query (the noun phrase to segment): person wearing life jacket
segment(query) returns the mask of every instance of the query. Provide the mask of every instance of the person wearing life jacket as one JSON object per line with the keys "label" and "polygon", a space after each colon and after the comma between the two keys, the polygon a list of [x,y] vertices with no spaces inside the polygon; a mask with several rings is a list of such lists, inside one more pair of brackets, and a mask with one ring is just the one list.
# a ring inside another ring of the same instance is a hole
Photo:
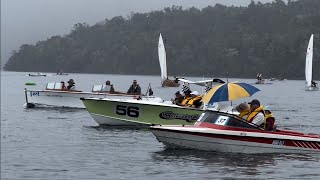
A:
{"label": "person wearing life jacket", "polygon": [[200,96],[198,91],[194,91],[190,93],[191,97],[192,97],[188,102],[186,106],[195,108],[199,108],[202,104],[201,99],[202,101],[202,96]]}
{"label": "person wearing life jacket", "polygon": [[265,113],[263,108],[264,107],[260,105],[260,101],[256,99],[255,99],[248,103],[249,105],[250,103],[250,113],[248,114],[247,121],[256,125],[260,127],[265,127]]}
{"label": "person wearing life jacket", "polygon": [[184,98],[180,105],[182,106],[186,106],[188,102],[188,101],[192,99],[191,95],[191,91],[190,90],[186,90],[184,93]]}
{"label": "person wearing life jacket", "polygon": [[250,112],[250,106],[246,103],[243,103],[239,104],[237,107],[236,105],[236,110],[241,114],[237,115],[243,119],[247,119],[248,116]]}

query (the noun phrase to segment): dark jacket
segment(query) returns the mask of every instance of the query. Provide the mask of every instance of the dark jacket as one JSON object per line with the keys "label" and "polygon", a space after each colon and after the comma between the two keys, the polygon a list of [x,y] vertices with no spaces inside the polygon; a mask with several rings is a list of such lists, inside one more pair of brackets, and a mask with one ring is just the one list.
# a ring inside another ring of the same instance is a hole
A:
{"label": "dark jacket", "polygon": [[141,89],[139,85],[138,84],[134,87],[135,86],[131,85],[127,92],[129,94],[141,94]]}

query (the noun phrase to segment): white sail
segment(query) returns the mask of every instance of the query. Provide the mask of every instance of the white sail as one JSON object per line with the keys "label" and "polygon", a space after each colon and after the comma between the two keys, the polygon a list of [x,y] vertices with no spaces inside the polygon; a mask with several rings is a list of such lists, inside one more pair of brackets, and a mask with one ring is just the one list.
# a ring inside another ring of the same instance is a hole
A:
{"label": "white sail", "polygon": [[305,72],[306,83],[309,88],[311,86],[312,74],[312,67],[313,51],[313,33],[310,38],[309,43],[307,49],[306,57]]}
{"label": "white sail", "polygon": [[158,46],[158,50],[159,60],[161,71],[161,78],[163,79],[167,79],[167,74],[166,57],[166,53],[163,41],[161,34],[160,32],[160,34]]}

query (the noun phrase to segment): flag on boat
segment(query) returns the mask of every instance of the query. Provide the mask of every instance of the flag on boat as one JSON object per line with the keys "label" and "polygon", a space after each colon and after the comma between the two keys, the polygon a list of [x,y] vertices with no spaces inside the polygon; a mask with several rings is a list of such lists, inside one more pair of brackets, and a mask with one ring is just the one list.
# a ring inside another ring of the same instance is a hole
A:
{"label": "flag on boat", "polygon": [[190,92],[189,84],[187,83],[183,83],[182,89],[182,93],[183,91],[184,93],[189,90]]}

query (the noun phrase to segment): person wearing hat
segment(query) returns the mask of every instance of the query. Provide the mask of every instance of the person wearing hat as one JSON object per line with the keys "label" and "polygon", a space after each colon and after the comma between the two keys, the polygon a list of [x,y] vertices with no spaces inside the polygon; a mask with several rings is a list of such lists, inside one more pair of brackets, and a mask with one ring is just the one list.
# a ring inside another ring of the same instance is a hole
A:
{"label": "person wearing hat", "polygon": [[175,94],[175,98],[176,99],[172,100],[172,103],[177,105],[181,105],[182,101],[184,100],[184,96],[179,92],[181,91],[177,91]]}
{"label": "person wearing hat", "polygon": [[238,116],[244,119],[248,119],[247,118],[250,112],[250,106],[246,103],[243,103],[239,104],[237,107],[236,105],[236,109],[240,114]]}
{"label": "person wearing hat", "polygon": [[199,108],[202,104],[201,99],[202,101],[202,96],[200,96],[198,91],[194,91],[190,93],[190,94],[192,98],[188,101],[187,105],[188,107]]}
{"label": "person wearing hat", "polygon": [[105,83],[105,85],[103,89],[103,91],[110,92],[114,92],[114,88],[110,81],[108,79]]}
{"label": "person wearing hat", "polygon": [[73,79],[71,79],[67,82],[68,84],[67,89],[70,90],[75,90],[75,83]]}
{"label": "person wearing hat", "polygon": [[260,101],[256,99],[255,99],[248,103],[249,105],[250,103],[250,112],[247,118],[247,121],[256,125],[260,127],[264,126],[265,122],[265,113],[263,108],[264,107],[260,105]]}
{"label": "person wearing hat", "polygon": [[140,95],[141,93],[141,88],[135,79],[134,81],[133,79],[133,83],[129,88],[127,92],[127,94],[136,94]]}

